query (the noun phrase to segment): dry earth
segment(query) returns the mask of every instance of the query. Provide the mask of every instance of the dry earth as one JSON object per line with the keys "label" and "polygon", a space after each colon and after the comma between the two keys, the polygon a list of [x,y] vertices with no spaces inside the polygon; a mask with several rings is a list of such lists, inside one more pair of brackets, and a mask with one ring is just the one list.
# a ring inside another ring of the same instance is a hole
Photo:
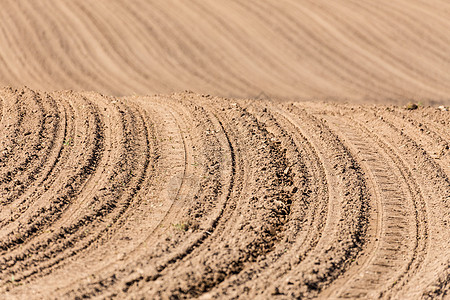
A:
{"label": "dry earth", "polygon": [[169,93],[190,90],[227,97],[252,98],[260,96],[262,92],[271,97],[298,99],[327,98],[390,103],[403,103],[408,97],[427,104],[450,102],[450,2],[446,0],[332,0],[208,0],[98,0],[94,1],[80,0],[0,0],[0,86],[22,86],[49,91],[73,89],[80,91],[90,90],[115,95]]}
{"label": "dry earth", "polygon": [[376,298],[444,298],[449,289],[450,239],[450,151],[449,112],[429,107],[411,111],[393,106],[357,106],[307,102],[286,102],[226,99],[188,93],[165,96],[113,98],[96,93],[57,92],[49,93],[8,89],[1,90],[0,201],[0,293],[7,298],[80,298],[94,296],[102,298],[144,297],[149,298],[273,298],[347,297]]}
{"label": "dry earth", "polygon": [[[370,1],[258,1],[172,1],[160,0],[32,1],[0,0],[0,86],[12,86],[0,89],[0,299],[57,299],[110,298],[157,299],[300,299],[319,298],[448,299],[450,292],[450,111],[435,106],[450,104],[450,2],[426,0]],[[398,105],[412,101],[424,104],[410,111]]]}

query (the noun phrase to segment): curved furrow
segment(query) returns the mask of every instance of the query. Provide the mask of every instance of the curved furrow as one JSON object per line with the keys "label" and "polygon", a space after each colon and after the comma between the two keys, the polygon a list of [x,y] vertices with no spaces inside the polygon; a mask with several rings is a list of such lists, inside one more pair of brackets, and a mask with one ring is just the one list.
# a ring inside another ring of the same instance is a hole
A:
{"label": "curved furrow", "polygon": [[[118,153],[117,162],[111,165],[110,171],[102,170],[101,176],[110,173],[104,185],[97,181],[94,187],[85,186],[83,190],[78,196],[80,205],[72,204],[64,213],[60,220],[53,225],[56,231],[61,230],[56,235],[58,241],[57,245],[46,246],[45,251],[40,250],[36,253],[31,261],[24,261],[19,268],[23,270],[23,276],[15,279],[21,280],[35,274],[39,270],[39,276],[46,274],[47,269],[72,256],[84,250],[103,236],[103,240],[108,239],[104,237],[106,231],[114,230],[113,225],[126,211],[130,205],[137,191],[141,190],[141,184],[147,176],[147,170],[149,163],[148,134],[143,123],[143,118],[136,115],[134,111],[121,105],[116,108],[122,116],[121,118],[123,137],[116,142],[122,144],[123,150]],[[36,264],[42,260],[44,261],[36,270]],[[24,271],[29,266],[33,268],[28,272]],[[44,243],[48,243],[53,237],[49,237]],[[34,244],[33,249],[42,248]]]}
{"label": "curved furrow", "polygon": [[[143,238],[149,237],[171,205],[174,199],[164,199],[164,196],[172,195],[178,180],[174,177],[182,177],[183,173],[179,174],[177,168],[184,168],[184,162],[180,165],[180,153],[184,158],[184,150],[173,146],[179,132],[170,132],[173,128],[167,127],[168,120],[161,116],[165,113],[171,112],[160,109],[147,109],[152,114],[149,118],[146,111],[139,108],[144,118],[145,122],[149,122],[147,128],[150,133],[147,141],[152,145],[153,155],[150,174],[144,179],[146,185],[138,191],[133,204],[133,210],[117,215],[115,222],[107,223],[103,230],[96,231],[102,235],[99,240],[91,244],[91,251],[81,252],[77,257],[81,264],[68,264],[63,261],[63,266],[54,270],[49,274],[32,284],[37,286],[53,280],[68,269],[73,271],[66,284],[56,287],[57,294],[77,295],[97,293],[116,283],[117,263],[126,264],[136,260],[139,256],[132,252],[138,247],[131,239],[143,239],[136,236],[141,233]],[[114,136],[116,132],[120,132],[121,123],[117,121],[125,117],[125,110],[120,109],[122,113],[114,109],[119,115],[118,119],[111,121],[110,133]],[[125,139],[126,135],[124,131],[111,145],[112,150]],[[122,154],[113,154],[116,166],[121,161]],[[126,185],[122,185],[121,189],[126,189]],[[134,101],[127,101],[134,106]],[[141,245],[145,240],[137,243]],[[107,280],[110,275],[112,280]]]}
{"label": "curved furrow", "polygon": [[[153,267],[149,269],[153,269],[155,268],[158,270],[162,270],[168,267],[164,264],[168,264],[169,266],[175,262],[180,259],[180,254],[182,259],[186,254],[188,254],[193,250],[188,248],[189,249],[185,249],[180,253],[177,251],[174,251],[179,253],[175,253],[176,256],[170,255],[172,257],[169,261],[165,258],[161,259],[161,260],[166,262],[162,264],[158,263]],[[221,132],[219,127],[212,131],[210,127],[206,133],[206,136],[204,131],[202,135],[205,140],[206,137],[206,140],[211,139],[216,139],[215,136],[216,134]],[[136,278],[136,276],[132,276],[135,278],[129,278],[127,279],[129,283],[127,285],[126,289],[130,289],[129,285],[133,285],[142,280],[142,278]],[[228,195],[224,190],[224,193],[222,193],[220,198],[222,199],[221,202],[224,203],[228,197]],[[201,235],[207,237],[212,234],[211,233],[210,231],[202,232],[202,227],[203,227],[200,223]],[[158,246],[158,248],[154,250],[156,252],[153,256],[153,258],[155,258],[154,256],[158,257],[158,253],[157,252],[162,252],[159,250],[162,246],[166,248],[168,247],[163,244],[160,246]],[[208,201],[212,200],[204,197],[205,196],[199,197],[195,196],[194,198],[197,198],[200,203],[205,201],[206,200],[210,200]],[[233,158],[231,157],[225,157],[225,161],[230,160],[228,164],[232,165]],[[215,211],[222,215],[222,208],[220,206],[215,209]],[[154,275],[148,275],[148,273],[145,277],[146,281],[151,280]],[[222,154],[216,150],[213,152],[211,152],[212,157],[216,156],[217,154]],[[216,225],[211,223],[212,220],[214,224],[214,218],[213,220],[209,219],[211,220],[207,220],[206,224],[210,224],[214,226]],[[212,159],[213,166],[217,164]],[[209,180],[201,180],[204,181],[207,185],[208,181]],[[215,122],[213,122],[218,124],[216,125],[220,125],[220,122]],[[226,149],[225,147],[222,151],[223,151],[227,150]],[[220,155],[219,156],[214,159],[220,158]],[[220,175],[222,176],[227,174],[227,173]],[[148,271],[149,267],[146,267],[147,271]],[[230,169],[231,166],[226,167]],[[193,211],[191,212],[195,212],[195,207]],[[167,241],[169,241],[169,245],[168,246],[170,246],[170,240]],[[189,131],[185,131],[186,134]],[[181,189],[186,189],[182,187],[181,187]],[[216,213],[212,214],[216,216]],[[195,217],[195,213],[194,215],[191,217]],[[195,247],[196,247],[194,243],[193,247]],[[168,217],[174,217],[172,216],[168,215],[170,216]],[[195,232],[197,230],[194,230],[194,234]],[[136,270],[134,267],[133,270]],[[200,126],[196,126],[194,127],[198,127]],[[221,146],[225,146],[227,145],[223,145]],[[169,227],[168,229],[171,231]],[[167,250],[163,251],[167,252]],[[171,212],[168,213],[172,214]],[[188,247],[192,247],[193,246],[190,246]],[[166,255],[167,257],[167,253],[166,252]],[[180,118],[180,116],[177,117]],[[201,125],[201,124],[202,123],[198,124]],[[223,139],[223,138],[224,137],[220,138]],[[188,151],[191,152],[191,150]],[[164,230],[167,231],[167,229]],[[162,231],[160,230],[159,230],[157,231]],[[155,235],[155,233],[152,234]],[[139,276],[142,277],[142,276],[143,275]],[[177,235],[179,234],[178,232]]]}
{"label": "curved furrow", "polygon": [[60,114],[58,109],[52,98],[45,94],[39,94],[26,89],[19,92],[14,92],[14,96],[17,100],[16,106],[18,117],[18,124],[8,124],[8,129],[12,129],[11,133],[5,132],[6,144],[1,157],[2,167],[2,171],[0,175],[1,184],[0,185],[4,194],[3,198],[1,202],[2,206],[7,206],[18,199],[25,192],[40,173],[54,147],[54,141],[58,132],[60,120]]}
{"label": "curved furrow", "polygon": [[17,105],[19,101],[19,97],[12,88],[5,88],[1,90],[2,108],[2,118],[0,122],[0,135],[5,138],[0,139],[0,161],[4,166],[4,162],[8,160],[11,156],[12,148],[14,145],[14,140],[7,137],[17,134],[18,128],[15,128],[21,126],[23,122],[23,115],[21,116],[18,110]]}
{"label": "curved furrow", "polygon": [[[41,159],[31,163],[28,158],[16,168],[22,179],[18,179],[22,184],[10,189],[7,187],[2,187],[7,193],[4,199],[10,204],[4,206],[0,215],[0,223],[2,227],[16,221],[34,202],[37,199],[51,186],[58,176],[61,176],[60,172],[71,152],[64,146],[67,141],[73,140],[73,110],[60,102],[66,102],[60,98],[54,99],[52,95],[43,95],[46,100],[50,102],[50,106],[54,106],[55,111],[47,111],[45,115],[43,128],[37,131],[41,139],[37,144],[38,146],[31,147],[27,146],[29,150],[43,145],[49,148],[42,147],[42,154],[33,153],[37,157],[41,156]],[[29,165],[24,166],[28,159]],[[16,173],[12,170],[11,174]]]}
{"label": "curved furrow", "polygon": [[[146,282],[157,280],[168,270],[175,268],[190,257],[195,249],[208,247],[210,238],[215,233],[219,223],[234,206],[230,201],[230,197],[235,181],[235,152],[227,134],[221,122],[210,109],[204,108],[205,104],[200,107],[197,103],[199,98],[189,94],[171,96],[175,100],[179,100],[184,109],[171,107],[176,111],[181,112],[180,116],[192,115],[193,126],[197,129],[189,134],[195,142],[195,150],[200,146],[202,151],[197,153],[194,165],[197,169],[199,163],[203,168],[202,173],[197,174],[198,178],[185,176],[185,180],[193,181],[197,186],[192,195],[186,194],[180,197],[187,201],[192,198],[193,203],[185,202],[183,210],[179,211],[176,218],[168,218],[163,222],[167,224],[167,219],[179,222],[170,224],[177,232],[174,237],[166,238],[166,242],[158,241],[155,246],[162,250],[157,250],[147,259],[155,260],[155,265],[150,267],[140,264],[137,274],[132,274],[126,277],[122,284],[111,295],[116,296],[140,286]],[[180,234],[179,230],[192,232],[190,237],[186,238],[186,234]],[[186,188],[182,186],[178,194],[177,199]],[[184,128],[183,133],[189,132],[188,128]],[[163,253],[172,249],[172,253]],[[162,228],[169,226],[162,224]]]}
{"label": "curved furrow", "polygon": [[[421,238],[419,242],[418,260],[423,260],[422,264],[411,267],[411,271],[397,287],[389,293],[397,297],[401,294],[408,297],[418,297],[424,288],[434,284],[445,278],[446,266],[450,260],[448,252],[450,236],[448,229],[450,216],[450,184],[449,179],[443,171],[429,155],[410,137],[395,126],[376,116],[370,118],[366,115],[363,120],[369,130],[376,133],[377,138],[385,144],[387,149],[391,149],[401,160],[399,161],[411,175],[423,197],[422,202],[418,202],[416,207],[418,218],[418,232],[426,232],[426,236]],[[421,241],[423,245],[424,240],[428,241],[425,247],[420,248]],[[362,125],[361,116],[355,116]]]}
{"label": "curved furrow", "polygon": [[292,175],[292,185],[286,191],[292,192],[292,199],[288,200],[289,208],[289,214],[284,225],[276,232],[277,238],[272,251],[245,265],[239,273],[231,275],[201,298],[218,297],[225,294],[230,298],[246,295],[246,297],[255,297],[253,293],[272,292],[279,291],[278,286],[272,286],[272,278],[283,277],[285,273],[295,268],[297,263],[307,256],[316,246],[321,237],[326,221],[328,193],[325,177],[324,168],[314,149],[306,138],[296,131],[292,125],[281,115],[274,115],[272,106],[261,103],[253,104],[245,103],[246,110],[256,117],[259,123],[273,136],[270,140],[280,145],[285,151],[286,158],[290,162],[288,167],[282,173]]}
{"label": "curved furrow", "polygon": [[[10,183],[9,174],[8,172],[10,168],[15,168],[14,154],[22,154],[21,148],[23,148],[23,140],[25,136],[22,127],[25,121],[33,130],[30,133],[41,129],[41,125],[42,111],[39,106],[35,101],[29,101],[32,103],[27,103],[31,109],[35,111],[36,114],[38,114],[36,120],[30,120],[30,114],[25,111],[21,106],[24,101],[21,96],[26,92],[22,91],[18,94],[12,89],[5,89],[2,98],[4,99],[3,116],[0,128],[0,132],[2,136],[0,140],[0,147],[1,151],[0,156],[0,160],[2,168],[2,176],[1,186]],[[34,133],[31,140],[34,140],[38,138]]]}
{"label": "curved furrow", "polygon": [[[240,134],[244,128],[250,129],[254,136],[243,142],[248,145],[245,149],[242,144],[233,146],[238,151],[244,151],[249,154],[253,151],[272,156],[273,160],[263,160],[266,162],[246,162],[244,168],[248,168],[244,174],[244,187],[241,193],[240,201],[236,203],[234,209],[250,216],[245,220],[238,216],[231,217],[238,223],[231,222],[227,219],[222,219],[227,223],[220,225],[227,227],[225,233],[223,227],[218,231],[214,232],[210,242],[215,241],[225,245],[217,249],[225,249],[216,253],[210,253],[206,247],[201,248],[197,251],[193,251],[190,260],[165,272],[172,281],[170,291],[177,293],[181,277],[184,282],[181,294],[194,295],[207,291],[230,275],[241,271],[246,261],[252,262],[259,256],[271,251],[276,238],[276,230],[282,224],[289,213],[290,204],[288,200],[290,192],[279,190],[274,185],[269,194],[264,195],[267,202],[264,206],[257,205],[257,198],[261,193],[265,183],[259,181],[268,181],[267,184],[278,182],[289,182],[289,175],[282,173],[287,167],[281,149],[277,149],[275,142],[263,137],[267,133],[257,121],[242,108],[237,106],[229,108],[228,113],[232,115],[242,115],[244,121],[236,120],[236,124]],[[242,231],[246,228],[251,230],[250,236],[244,238],[228,230],[230,226],[234,228],[239,227]],[[250,165],[256,164],[261,168],[262,174],[255,174]],[[154,293],[161,294],[156,285],[149,291],[150,295]],[[191,263],[200,267],[195,270],[188,267]],[[266,220],[265,224],[260,222],[261,218]],[[259,177],[265,173],[268,178]],[[185,283],[186,275],[190,278]],[[237,136],[235,132],[232,140]],[[242,139],[236,142],[242,143]]]}
{"label": "curved furrow", "polygon": [[[51,172],[55,162],[51,160],[52,156],[57,160],[61,150],[59,142],[64,138],[65,131],[64,122],[64,116],[62,116],[61,109],[54,99],[50,95],[44,94],[40,95],[38,94],[34,96],[42,104],[43,116],[41,127],[37,130],[38,138],[35,142],[27,137],[33,136],[31,132],[34,129],[29,129],[28,125],[23,127],[27,130],[24,134],[26,142],[25,146],[26,152],[31,151],[36,150],[36,152],[26,157],[23,161],[15,160],[15,168],[11,171],[10,178],[15,181],[16,188],[10,190],[8,196],[4,198],[4,203],[19,202],[19,198],[26,192],[30,192],[30,187],[35,183],[40,184],[41,176],[44,180],[49,176],[46,170],[48,165],[50,167],[49,171]],[[20,152],[14,154],[20,156]],[[32,119],[36,116],[33,114]],[[17,174],[19,176],[13,177]]]}
{"label": "curved furrow", "polygon": [[[188,92],[166,96],[114,98],[91,92],[36,92],[26,88],[18,90],[0,89],[0,193],[2,197],[0,216],[0,294],[2,298],[194,298],[384,298],[445,298],[449,286],[450,188],[448,165],[449,122],[447,109],[355,106],[331,103],[231,100]],[[196,15],[193,11],[180,17],[180,22]],[[109,7],[111,15],[121,6]],[[262,14],[256,7],[250,14]],[[173,14],[187,13],[181,8]],[[307,9],[320,10],[315,4]],[[234,3],[228,9],[237,9]]]}
{"label": "curved furrow", "polygon": [[432,125],[428,124],[422,120],[418,121],[403,113],[398,113],[394,110],[388,109],[384,111],[373,109],[374,115],[380,117],[393,126],[397,127],[416,142],[419,146],[425,150],[430,157],[434,159],[434,160],[445,173],[448,179],[450,176],[450,153],[449,146],[450,140],[447,140],[445,136],[441,136],[439,132],[435,131]]}
{"label": "curved furrow", "polygon": [[[287,169],[290,165],[285,155],[285,151],[260,122],[241,105],[234,104],[218,111],[220,119],[226,119],[230,122],[225,128],[236,152],[237,162],[241,159],[241,155],[256,157],[253,161],[243,161],[243,185],[232,191],[232,196],[236,199],[231,211],[224,213],[231,216],[221,218],[217,229],[212,233],[207,245],[193,250],[186,261],[165,270],[160,277],[156,278],[155,285],[144,287],[139,293],[147,293],[153,297],[164,297],[164,295],[178,295],[178,297],[197,296],[210,290],[234,274],[240,273],[247,265],[272,252],[279,237],[278,233],[286,222],[291,212],[292,199],[295,193],[293,187],[292,176]],[[161,284],[170,285],[163,290],[158,288]],[[209,251],[212,243],[217,250],[213,252]],[[238,233],[243,231],[249,232],[244,236]],[[252,155],[259,152],[258,156]]]}
{"label": "curved furrow", "polygon": [[[125,269],[118,275],[114,269],[102,275],[100,279],[89,285],[76,290],[69,290],[68,295],[81,295],[85,296],[94,295],[109,288],[113,290],[122,283],[126,287],[142,280],[143,270],[149,267],[142,261],[151,261],[156,258],[161,258],[167,263],[186,250],[179,237],[172,237],[172,230],[177,230],[176,235],[182,235],[191,225],[183,218],[185,210],[189,205],[190,196],[198,187],[197,179],[202,176],[199,169],[199,161],[196,147],[194,148],[190,129],[185,124],[187,115],[181,116],[179,111],[174,108],[174,104],[168,105],[168,101],[173,103],[172,99],[163,98],[156,100],[144,99],[141,104],[146,100],[144,107],[154,114],[160,120],[157,130],[158,134],[156,138],[160,140],[161,154],[159,169],[163,170],[158,177],[158,184],[151,191],[150,205],[157,217],[141,242],[129,251],[124,261]],[[179,253],[174,255],[169,250]]]}
{"label": "curved furrow", "polygon": [[329,294],[325,292],[325,297],[332,295],[337,297],[374,298],[378,297],[401,282],[407,272],[414,272],[423,261],[423,252],[427,245],[427,227],[425,214],[422,210],[423,198],[415,183],[398,157],[386,151],[384,145],[376,147],[376,140],[371,140],[367,133],[356,128],[341,118],[322,116],[326,121],[334,127],[353,149],[364,165],[373,189],[373,194],[376,199],[377,215],[375,227],[374,245],[371,253],[360,259],[361,263],[353,269],[349,270],[343,280],[337,282],[337,288],[331,287]]}
{"label": "curved furrow", "polygon": [[366,184],[363,178],[361,168],[350,153],[333,132],[328,129],[324,124],[305,111],[294,106],[290,105],[275,110],[293,125],[314,147],[325,170],[328,194],[327,206],[327,218],[319,240],[313,249],[304,256],[296,256],[289,262],[290,268],[284,273],[280,273],[278,278],[270,284],[271,288],[262,291],[252,290],[249,295],[254,296],[262,292],[265,297],[272,297],[276,295],[288,297],[314,297],[346,270],[365,244],[368,218],[369,203],[367,203],[368,194]]}
{"label": "curved furrow", "polygon": [[[2,255],[7,256],[15,251],[19,251],[23,244],[51,226],[61,215],[79,193],[86,182],[94,172],[102,153],[103,125],[93,104],[87,103],[85,110],[87,113],[86,119],[82,120],[82,127],[77,127],[77,135],[73,141],[64,141],[65,144],[77,151],[68,158],[73,160],[64,167],[68,171],[62,176],[51,186],[46,188],[45,193],[31,203],[27,210],[14,222],[3,227],[1,231],[2,237],[1,247],[3,251]],[[12,260],[12,266],[16,262]],[[84,148],[83,152],[79,151]]]}
{"label": "curved furrow", "polygon": [[[309,277],[309,281],[304,278],[302,283],[299,283],[300,279],[298,278],[305,274],[297,274],[297,276],[293,276],[295,272],[299,272],[299,265],[305,257],[302,257],[301,252],[291,258],[289,262],[289,266],[280,266],[287,269],[287,274],[284,274],[282,270],[278,275],[281,275],[282,279],[278,281],[270,288],[266,285],[264,287],[264,281],[260,282],[262,283],[253,282],[250,280],[258,278],[258,269],[257,265],[266,266],[271,265],[267,263],[271,258],[268,259],[264,265],[264,263],[268,255],[269,257],[273,254],[271,253],[275,251],[273,259],[276,261],[279,258],[276,256],[282,256],[284,255],[289,256],[289,254],[284,254],[283,246],[286,246],[287,252],[291,251],[295,253],[295,245],[293,250],[289,249],[289,247],[282,243],[286,241],[276,243],[275,250],[270,252],[267,256],[263,255],[254,262],[253,260],[251,264],[247,263],[244,269],[239,271],[237,275],[232,275],[227,278],[209,293],[204,295],[205,298],[214,297],[218,295],[226,295],[231,298],[238,296],[253,297],[260,293],[265,293],[266,297],[270,296],[271,294],[276,295],[288,295],[291,297],[296,297],[308,295],[313,295],[318,292],[316,291],[317,285],[317,280],[315,283],[313,278]],[[337,208],[336,205],[338,203],[332,203],[330,211],[331,211],[330,217],[332,217],[330,221],[327,220],[328,231],[332,231],[336,229],[332,229],[336,224],[332,225],[332,223],[337,221],[335,216]],[[296,202],[293,201],[290,205],[290,216],[292,213],[292,219],[296,220],[295,219],[295,210]],[[321,247],[325,247],[323,244],[327,241],[329,242],[328,247],[337,241],[332,241],[332,237],[326,236],[322,241]],[[288,232],[291,229],[284,229],[284,227],[289,228],[289,221],[284,224],[282,231],[278,230],[276,232],[281,236],[280,239],[281,239],[285,230]],[[339,193],[333,191],[331,194],[332,202],[338,202]],[[280,137],[275,138],[275,141],[279,139],[283,140],[280,144],[289,145],[289,142],[284,139],[282,133]],[[272,123],[273,119],[267,123],[268,126],[266,127],[268,131],[273,130],[274,124]],[[316,255],[316,259],[319,260],[324,256],[319,250],[314,253]],[[342,244],[346,245],[343,248],[347,247],[347,250],[354,247],[350,243],[346,244],[345,242]],[[298,243],[296,246],[300,248],[305,247],[302,243],[302,241],[298,241]],[[326,275],[321,277],[322,285],[326,280]],[[329,268],[331,267],[324,264],[321,268]],[[351,213],[350,207],[347,207],[347,213]],[[360,226],[365,227],[361,223],[356,225],[356,227]],[[186,292],[187,287],[183,287],[183,292]],[[330,183],[336,184],[334,180],[330,180]],[[295,181],[297,185],[301,185],[301,182]],[[360,220],[364,223],[364,215]],[[291,165],[288,169],[287,173],[290,173],[289,168],[293,168]],[[213,270],[209,269],[210,272],[216,272],[213,268]],[[294,285],[295,280],[300,284]],[[283,283],[288,286],[287,288],[283,287]],[[247,281],[251,282],[247,285],[244,285]],[[328,269],[329,272],[333,272],[333,269]],[[287,150],[286,153],[290,153],[290,150]],[[334,269],[337,266],[333,263]],[[214,280],[221,280],[220,277]],[[330,233],[330,235],[337,234],[335,233]],[[347,193],[347,196],[351,194],[352,193]],[[346,259],[344,254],[343,260]],[[283,172],[287,172],[285,168]],[[291,235],[290,238],[294,238]],[[308,256],[306,253],[306,259]],[[217,257],[213,258],[217,260]],[[257,289],[259,285],[260,289]],[[345,228],[345,224],[344,226],[340,225]],[[281,249],[278,248],[280,245]],[[313,257],[315,255],[310,255]],[[291,286],[289,291],[289,286]],[[188,275],[192,276],[193,274]],[[268,125],[271,124],[272,126]]]}
{"label": "curved furrow", "polygon": [[[450,144],[450,133],[448,129],[450,125],[450,121],[448,109],[444,110],[432,108],[427,108],[409,112],[408,117],[412,118],[416,122],[419,127],[421,123],[423,126],[429,127],[428,129],[434,132],[441,139]],[[404,109],[397,108],[392,109],[398,114],[404,114]]]}
{"label": "curved furrow", "polygon": [[[33,132],[41,130],[43,110],[34,99],[26,99],[29,94],[27,90],[22,90],[19,92],[10,88],[4,90],[3,98],[4,100],[2,123],[0,129],[3,138],[0,141],[0,146],[2,151],[0,154],[0,160],[2,163],[2,167],[6,169],[8,164],[15,165],[12,161],[14,153],[18,153],[22,152],[20,142],[24,143],[23,138],[28,131],[23,132],[24,122],[28,125],[31,130],[30,134],[34,133],[32,136],[32,140],[38,138],[36,133]],[[30,118],[30,109],[38,116],[34,120]],[[26,110],[21,106],[26,103],[29,108],[29,110]],[[22,139],[18,140],[18,135],[22,135]],[[22,97],[26,92],[25,101]],[[4,173],[2,177],[6,176]]]}
{"label": "curved furrow", "polygon": [[[169,135],[163,136],[163,140],[169,142],[167,146],[171,145],[181,138],[185,139],[189,137],[192,141],[185,140],[186,146],[182,152],[188,155],[186,163],[177,167],[187,167],[180,178],[176,173],[170,173],[171,178],[167,178],[167,182],[163,183],[163,192],[158,185],[152,193],[159,194],[160,199],[150,206],[154,209],[161,206],[158,202],[166,198],[172,202],[154,224],[145,239],[133,247],[126,255],[134,260],[125,259],[124,265],[128,265],[122,274],[117,274],[117,270],[101,270],[100,279],[76,290],[70,289],[67,295],[94,295],[100,291],[103,291],[113,284],[120,287],[120,281],[124,284],[123,290],[141,281],[148,267],[140,261],[158,260],[156,268],[161,270],[181,259],[189,253],[193,247],[197,247],[213,231],[216,221],[221,215],[226,194],[220,194],[220,190],[224,181],[229,180],[230,172],[223,172],[220,162],[226,163],[225,170],[230,167],[231,161],[226,162],[230,157],[223,161],[220,157],[222,149],[217,147],[217,139],[214,134],[220,131],[211,130],[211,121],[206,120],[210,125],[205,136],[204,130],[201,138],[198,134],[201,130],[195,134],[187,129],[181,120],[191,114],[186,111],[181,110],[179,115],[173,113],[178,110],[172,106],[173,111],[162,110],[157,113],[164,117],[165,125],[169,125],[171,120],[175,115],[177,121],[181,131],[177,131],[175,127],[169,126]],[[185,242],[178,237],[166,236],[175,229],[177,235],[186,236],[185,230],[193,233]],[[195,122],[199,122],[205,117],[199,106],[193,109],[200,112],[193,113]],[[194,156],[191,149],[207,150],[211,157],[206,162],[204,158],[197,157],[204,155],[196,151]],[[195,191],[193,199],[197,199],[196,204],[189,201]],[[201,162],[206,163],[203,173],[197,173],[203,169]],[[210,140],[203,147],[199,147],[204,143],[200,140]],[[221,201],[217,205],[214,199],[219,196]],[[177,218],[181,218],[179,223],[171,223]],[[167,246],[175,253],[167,253]],[[178,148],[172,155],[179,155],[176,151],[182,150]],[[160,101],[152,101],[154,105]],[[157,242],[159,247],[154,248]],[[216,194],[215,198],[210,194]],[[113,272],[113,276],[107,274]],[[162,109],[165,106],[160,104]]]}

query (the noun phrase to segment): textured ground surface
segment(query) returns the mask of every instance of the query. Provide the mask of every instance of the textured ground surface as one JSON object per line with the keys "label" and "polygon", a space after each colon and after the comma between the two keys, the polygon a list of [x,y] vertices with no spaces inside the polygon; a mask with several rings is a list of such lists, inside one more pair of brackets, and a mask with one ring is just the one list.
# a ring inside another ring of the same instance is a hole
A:
{"label": "textured ground surface", "polygon": [[[450,291],[450,2],[441,0],[301,0],[126,0],[0,0],[0,299],[142,299],[306,299],[310,298],[333,299],[449,299]],[[418,110],[406,110],[404,106],[409,101],[419,104]]]}
{"label": "textured ground surface", "polygon": [[216,298],[293,297],[432,298],[443,297],[449,288],[450,238],[450,150],[449,113],[432,107],[411,111],[392,106],[356,106],[306,102],[285,102],[225,99],[186,93],[165,96],[114,98],[94,93],[61,92],[49,93],[8,89],[1,90],[0,153],[0,292],[3,298],[71,298],[91,296],[113,297],[181,298],[185,297]]}
{"label": "textured ground surface", "polygon": [[34,89],[94,91],[116,95],[167,93],[189,90],[221,96],[246,98],[265,97],[261,92],[273,98],[328,98],[361,101],[399,103],[410,97],[426,104],[449,101],[450,87],[450,2],[445,0],[382,0],[376,1],[362,0],[245,0],[184,1],[180,0],[59,0],[0,0],[0,86],[28,86]]}

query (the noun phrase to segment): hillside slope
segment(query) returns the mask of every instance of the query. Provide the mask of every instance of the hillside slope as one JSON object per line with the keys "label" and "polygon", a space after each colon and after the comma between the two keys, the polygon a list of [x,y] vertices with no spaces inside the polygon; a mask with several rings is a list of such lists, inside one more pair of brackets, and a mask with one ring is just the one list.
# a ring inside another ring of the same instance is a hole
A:
{"label": "hillside slope", "polygon": [[411,99],[425,103],[450,103],[450,5],[448,1],[402,0],[361,1],[351,0],[325,1],[269,0],[229,1],[133,0],[65,1],[0,0],[0,86],[28,86],[34,89],[49,90],[92,90],[112,95],[167,93],[189,90],[229,97],[254,98],[329,99],[378,102],[403,103]]}

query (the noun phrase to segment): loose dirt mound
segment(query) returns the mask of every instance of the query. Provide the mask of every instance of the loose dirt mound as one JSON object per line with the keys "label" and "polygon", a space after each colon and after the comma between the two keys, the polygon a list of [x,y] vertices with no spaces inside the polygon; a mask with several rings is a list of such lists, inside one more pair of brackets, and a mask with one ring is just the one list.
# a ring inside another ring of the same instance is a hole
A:
{"label": "loose dirt mound", "polygon": [[397,107],[339,106],[320,103],[285,103],[221,99],[187,93],[168,96],[113,98],[94,93],[40,93],[27,89],[21,90],[5,89],[0,92],[1,108],[0,139],[0,206],[0,298],[79,298],[94,296],[102,298],[144,297],[151,298],[266,298],[281,297],[444,298],[449,289],[450,247],[450,153],[449,112],[428,108],[409,111]]}
{"label": "loose dirt mound", "polygon": [[0,86],[30,87],[49,91],[58,90],[91,90],[113,95],[168,93],[190,90],[228,97],[252,98],[261,97],[307,99],[349,99],[353,101],[382,101],[386,103],[406,103],[411,98],[426,104],[436,103],[449,104],[450,86],[450,2],[445,0],[367,0],[303,1],[293,0],[271,1],[252,0],[202,1],[132,0],[65,1],[43,0],[0,0]]}

